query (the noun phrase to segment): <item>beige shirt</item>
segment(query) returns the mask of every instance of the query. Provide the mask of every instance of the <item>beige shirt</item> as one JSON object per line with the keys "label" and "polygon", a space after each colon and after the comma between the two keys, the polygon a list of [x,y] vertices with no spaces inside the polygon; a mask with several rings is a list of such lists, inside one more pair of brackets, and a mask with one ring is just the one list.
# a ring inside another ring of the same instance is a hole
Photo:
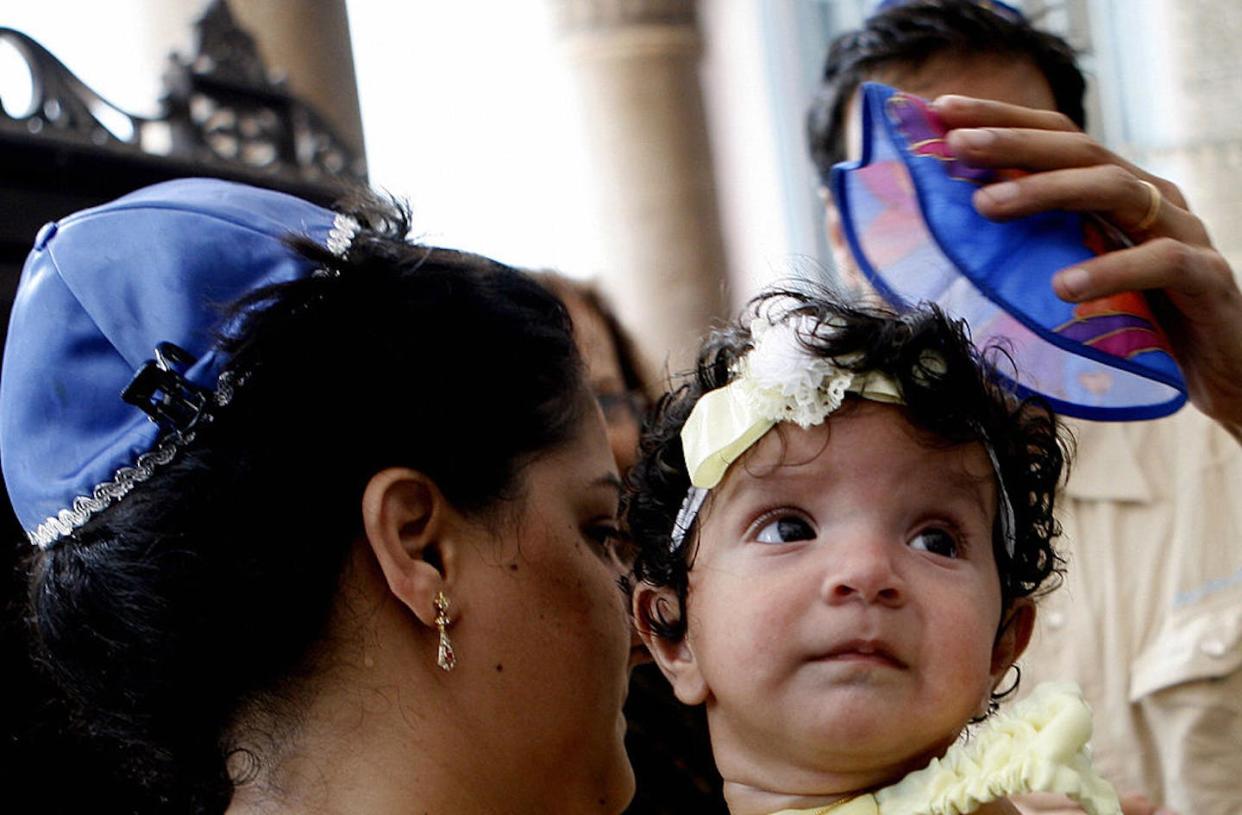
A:
{"label": "beige shirt", "polygon": [[1058,508],[1064,534],[1060,547],[1068,562],[1064,585],[1041,602],[1036,634],[1022,663],[1022,686],[1027,692],[1046,679],[1072,679],[1080,683],[1095,715],[1095,767],[1123,793],[1139,792],[1186,815],[1242,814],[1242,445],[1190,406],[1169,419],[1126,424],[1074,423],[1079,451]]}

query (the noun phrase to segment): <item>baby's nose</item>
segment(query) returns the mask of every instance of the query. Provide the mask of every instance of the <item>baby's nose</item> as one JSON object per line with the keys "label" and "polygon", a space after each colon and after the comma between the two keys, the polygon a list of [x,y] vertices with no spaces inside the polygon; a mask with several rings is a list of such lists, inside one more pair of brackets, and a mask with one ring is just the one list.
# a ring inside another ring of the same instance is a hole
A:
{"label": "baby's nose", "polygon": [[904,603],[906,590],[895,561],[896,555],[892,544],[878,537],[865,537],[848,542],[827,557],[821,594],[824,600],[831,604],[858,601],[894,606]]}

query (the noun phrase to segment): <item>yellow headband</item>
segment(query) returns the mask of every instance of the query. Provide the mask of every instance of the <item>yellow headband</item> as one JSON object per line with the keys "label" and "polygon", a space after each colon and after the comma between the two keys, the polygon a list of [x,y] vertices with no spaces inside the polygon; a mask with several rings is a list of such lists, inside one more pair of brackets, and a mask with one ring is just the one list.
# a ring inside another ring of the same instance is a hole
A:
{"label": "yellow headband", "polygon": [[823,338],[835,329],[804,315],[795,315],[774,324],[764,317],[754,318],[749,327],[754,347],[734,365],[736,378],[726,386],[706,394],[697,402],[680,434],[691,485],[705,490],[716,486],[729,466],[779,421],[790,421],[804,428],[820,424],[841,405],[846,392],[885,403],[903,403],[899,387],[892,378],[880,372],[856,373],[840,365],[840,361],[818,357],[809,352],[803,342]]}
{"label": "yellow headband", "polygon": [[847,371],[838,379],[824,384],[840,386],[840,396],[834,396],[834,391],[825,391],[823,405],[827,408],[817,420],[800,422],[799,417],[777,413],[772,409],[775,401],[756,393],[754,383],[746,378],[738,378],[728,385],[704,395],[696,405],[681,432],[684,455],[692,486],[708,490],[718,484],[730,464],[780,421],[790,421],[807,428],[820,423],[841,404],[845,392],[883,403],[903,404],[897,382],[883,373],[851,374]]}
{"label": "yellow headband", "polygon": [[[679,547],[710,490],[720,482],[727,468],[780,421],[788,421],[805,428],[820,424],[841,405],[846,393],[887,404],[905,404],[898,384],[891,376],[877,371],[858,373],[842,366],[841,361],[813,356],[803,342],[824,337],[835,329],[808,316],[796,314],[774,324],[762,316],[752,321],[749,327],[754,344],[752,350],[737,362],[734,381],[699,398],[681,432],[683,452],[691,485],[677,515],[670,537],[673,550]],[[1014,524],[1012,509],[1001,478],[999,462],[989,441],[983,438],[999,485],[1003,530],[1009,555],[1013,554]]]}
{"label": "yellow headband", "polygon": [[840,366],[839,361],[813,356],[802,343],[834,330],[809,316],[795,315],[774,324],[764,317],[756,317],[749,326],[754,346],[735,366],[736,378],[729,384],[699,398],[680,434],[691,486],[682,504],[671,533],[672,548],[679,547],[708,493],[720,481],[729,466],[780,421],[790,421],[804,428],[820,424],[840,406],[847,392],[880,402],[899,404],[903,402],[899,387],[892,378],[880,372],[856,373]]}

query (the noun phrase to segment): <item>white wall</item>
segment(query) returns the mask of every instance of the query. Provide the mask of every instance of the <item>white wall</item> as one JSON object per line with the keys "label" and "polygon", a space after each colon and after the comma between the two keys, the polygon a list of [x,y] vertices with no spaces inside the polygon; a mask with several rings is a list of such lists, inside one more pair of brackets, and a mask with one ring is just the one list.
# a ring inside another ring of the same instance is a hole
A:
{"label": "white wall", "polygon": [[349,0],[348,6],[367,155],[372,183],[410,198],[416,230],[427,242],[465,248],[522,266],[555,266],[574,276],[591,276],[599,265],[597,249],[588,232],[591,178],[579,148],[578,118],[552,37],[545,0],[423,0],[396,4],[387,0]]}

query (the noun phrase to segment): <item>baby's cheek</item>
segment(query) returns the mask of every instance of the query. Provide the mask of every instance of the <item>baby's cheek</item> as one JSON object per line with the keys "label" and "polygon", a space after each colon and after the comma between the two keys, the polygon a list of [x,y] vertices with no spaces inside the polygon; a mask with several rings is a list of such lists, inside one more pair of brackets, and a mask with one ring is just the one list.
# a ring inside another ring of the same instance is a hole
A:
{"label": "baby's cheek", "polygon": [[963,689],[962,697],[968,702],[985,698],[990,690],[992,653],[996,630],[976,620],[962,620],[953,632],[954,636],[950,647],[945,649],[946,658],[951,659],[955,680]]}
{"label": "baby's cheek", "polygon": [[726,667],[753,664],[765,664],[776,658],[789,636],[795,621],[790,619],[794,612],[790,604],[774,601],[774,593],[766,587],[758,588],[752,580],[718,571],[703,579],[696,580],[693,571],[687,598],[687,633],[698,646],[697,653]]}

